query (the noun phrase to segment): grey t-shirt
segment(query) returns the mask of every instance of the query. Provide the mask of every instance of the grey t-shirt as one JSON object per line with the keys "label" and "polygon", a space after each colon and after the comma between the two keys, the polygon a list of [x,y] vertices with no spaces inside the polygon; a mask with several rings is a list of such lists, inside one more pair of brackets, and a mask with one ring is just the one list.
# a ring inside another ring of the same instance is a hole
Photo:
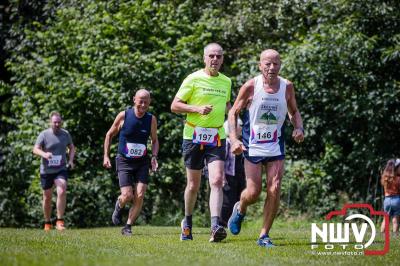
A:
{"label": "grey t-shirt", "polygon": [[66,149],[68,145],[72,144],[72,139],[68,131],[60,129],[58,133],[54,134],[52,129],[50,128],[41,132],[36,140],[35,144],[41,147],[44,152],[51,152],[53,155],[51,159],[49,160],[41,158],[40,172],[42,174],[51,174],[60,172],[62,170],[66,170],[66,165],[67,161],[66,154]]}

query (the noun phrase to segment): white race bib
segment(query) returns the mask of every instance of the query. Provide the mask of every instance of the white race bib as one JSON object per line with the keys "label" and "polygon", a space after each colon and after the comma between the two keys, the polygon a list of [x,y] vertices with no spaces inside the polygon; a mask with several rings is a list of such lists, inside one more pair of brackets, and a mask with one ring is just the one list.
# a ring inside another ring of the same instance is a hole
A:
{"label": "white race bib", "polygon": [[217,145],[218,137],[218,129],[216,128],[211,128],[195,127],[194,130],[193,138],[192,142],[194,143],[201,144],[216,146]]}
{"label": "white race bib", "polygon": [[59,167],[61,166],[62,156],[63,155],[52,155],[50,159],[48,159],[48,166],[51,167]]}
{"label": "white race bib", "polygon": [[125,154],[127,157],[134,158],[139,158],[145,155],[146,153],[146,147],[144,144],[132,143],[126,143]]}
{"label": "white race bib", "polygon": [[269,143],[276,142],[277,140],[277,126],[278,125],[275,124],[271,125],[254,125],[252,129],[252,143]]}

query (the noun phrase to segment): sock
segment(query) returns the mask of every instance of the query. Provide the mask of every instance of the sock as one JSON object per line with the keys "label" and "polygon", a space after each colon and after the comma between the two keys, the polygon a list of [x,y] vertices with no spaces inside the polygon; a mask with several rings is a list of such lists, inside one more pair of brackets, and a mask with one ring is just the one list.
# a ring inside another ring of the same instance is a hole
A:
{"label": "sock", "polygon": [[186,225],[190,227],[191,229],[192,227],[192,215],[188,215],[190,216],[185,216],[185,221]]}
{"label": "sock", "polygon": [[[243,216],[246,214],[241,213],[238,207],[237,209],[237,214],[239,214],[239,216]],[[241,206],[237,206],[239,207]]]}
{"label": "sock", "polygon": [[212,216],[211,219],[211,227],[215,227],[215,226],[219,225],[219,217],[217,216]]}
{"label": "sock", "polygon": [[125,227],[131,229],[131,227],[132,225],[127,223]]}
{"label": "sock", "polygon": [[46,224],[51,224],[51,221],[49,220],[44,222]]}
{"label": "sock", "polygon": [[121,204],[121,202],[119,198],[118,199],[118,206],[121,210],[123,208]]}

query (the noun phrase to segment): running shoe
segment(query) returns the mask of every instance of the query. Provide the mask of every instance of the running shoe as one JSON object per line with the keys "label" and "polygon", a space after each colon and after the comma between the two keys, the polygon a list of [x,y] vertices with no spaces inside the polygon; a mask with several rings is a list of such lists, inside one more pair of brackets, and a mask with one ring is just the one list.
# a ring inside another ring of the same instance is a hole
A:
{"label": "running shoe", "polygon": [[52,229],[52,224],[50,223],[45,223],[44,226],[44,231],[48,232],[49,231]]}
{"label": "running shoe", "polygon": [[65,228],[64,220],[57,220],[56,223],[56,229],[59,231],[63,231],[67,228]]}
{"label": "running shoe", "polygon": [[267,235],[269,234],[266,234],[262,236],[257,240],[257,243],[259,246],[269,248],[275,247],[277,246],[273,244],[269,236]]}
{"label": "running shoe", "polygon": [[181,222],[181,238],[180,236],[181,241],[189,240],[193,240],[192,234],[192,230],[190,226],[189,226],[185,223],[185,219],[184,218]]}
{"label": "running shoe", "polygon": [[118,198],[115,204],[115,208],[114,211],[112,215],[112,221],[114,225],[118,225],[121,224],[122,220],[122,209],[119,205],[119,201]]}
{"label": "running shoe", "polygon": [[211,228],[210,238],[209,242],[220,242],[227,237],[227,234],[224,228],[225,227],[219,226],[221,225],[217,225]]}
{"label": "running shoe", "polygon": [[245,216],[244,214],[240,214],[238,210],[238,209],[240,202],[238,202],[234,205],[232,213],[228,221],[228,227],[232,234],[235,235],[239,234],[241,229],[241,224]]}
{"label": "running shoe", "polygon": [[132,236],[132,231],[130,227],[126,226],[124,226],[121,231],[121,234],[124,236]]}

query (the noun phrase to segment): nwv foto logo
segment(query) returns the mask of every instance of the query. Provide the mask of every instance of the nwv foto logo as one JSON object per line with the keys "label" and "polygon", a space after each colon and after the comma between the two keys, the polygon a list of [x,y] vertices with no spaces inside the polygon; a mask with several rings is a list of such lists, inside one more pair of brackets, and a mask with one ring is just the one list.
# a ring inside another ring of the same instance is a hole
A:
{"label": "nwv foto logo", "polygon": [[[376,235],[376,226],[369,216],[361,214],[353,214],[345,218],[346,223],[323,223],[321,227],[316,223],[312,223],[311,228],[311,249],[317,249],[322,245],[317,243],[319,238],[323,244],[322,247],[326,250],[331,250],[338,246],[344,250],[351,247],[359,251],[363,250],[365,255],[385,255],[389,250],[389,216],[384,212],[374,210],[370,204],[346,204],[341,211],[332,211],[326,216],[326,220],[330,220],[335,216],[345,216],[348,209],[359,209],[365,208],[369,209],[371,216],[380,216],[384,218],[385,226],[385,241],[383,250],[368,250],[367,248],[374,243]],[[364,221],[363,223],[359,224],[360,223],[350,222],[355,219],[360,219]],[[354,236],[355,242],[351,243],[350,236]],[[370,228],[371,235],[367,234],[368,228]]]}

